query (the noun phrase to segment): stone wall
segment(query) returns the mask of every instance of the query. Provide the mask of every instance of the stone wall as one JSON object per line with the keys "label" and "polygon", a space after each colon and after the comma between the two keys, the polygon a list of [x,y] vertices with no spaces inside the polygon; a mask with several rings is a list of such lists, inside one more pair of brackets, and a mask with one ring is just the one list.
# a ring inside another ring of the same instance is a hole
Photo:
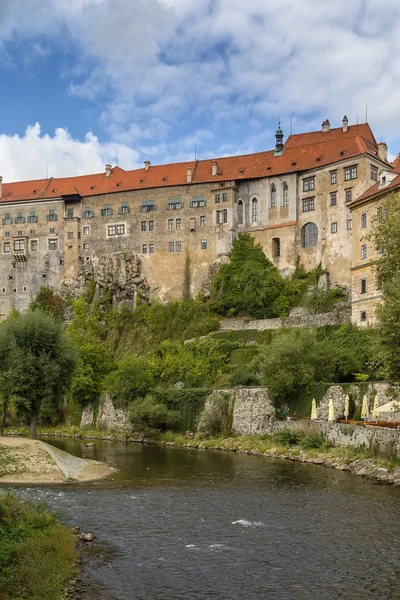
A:
{"label": "stone wall", "polygon": [[130,424],[128,416],[126,412],[120,409],[115,408],[110,397],[107,393],[104,393],[101,399],[97,417],[97,420],[95,417],[94,407],[92,405],[88,405],[83,411],[80,425],[82,428],[94,426],[97,428],[105,430],[126,430],[130,428]]}
{"label": "stone wall", "polygon": [[283,328],[308,327],[322,327],[328,325],[338,325],[350,322],[351,314],[351,305],[346,302],[336,303],[333,311],[325,313],[313,314],[304,308],[297,308],[292,310],[286,319],[275,318],[273,319],[248,320],[232,319],[222,319],[220,325],[220,330],[257,330],[259,331],[272,330]]}

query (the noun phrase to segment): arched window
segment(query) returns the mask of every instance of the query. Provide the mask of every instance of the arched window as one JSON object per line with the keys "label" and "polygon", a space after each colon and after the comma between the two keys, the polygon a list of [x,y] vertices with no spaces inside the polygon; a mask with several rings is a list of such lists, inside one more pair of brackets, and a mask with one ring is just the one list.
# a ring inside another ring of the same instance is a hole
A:
{"label": "arched window", "polygon": [[276,208],[277,206],[277,194],[276,189],[274,185],[272,185],[271,190],[271,208]]}
{"label": "arched window", "polygon": [[280,245],[280,238],[273,238],[272,241],[272,254],[273,258],[275,258],[279,257],[281,252]]}
{"label": "arched window", "polygon": [[282,206],[288,206],[289,200],[289,191],[288,187],[286,183],[284,183],[283,188]]}
{"label": "arched window", "polygon": [[303,226],[301,233],[301,243],[303,248],[308,248],[316,246],[318,241],[318,230],[317,226],[313,223],[308,223]]}
{"label": "arched window", "polygon": [[255,198],[253,198],[252,201],[252,223],[257,223],[258,221],[258,200]]}
{"label": "arched window", "polygon": [[228,219],[228,213],[227,209],[223,209],[225,210],[222,210],[222,221],[223,223],[227,223]]}
{"label": "arched window", "polygon": [[239,199],[238,203],[237,212],[238,225],[243,225],[244,221],[244,206],[243,201]]}

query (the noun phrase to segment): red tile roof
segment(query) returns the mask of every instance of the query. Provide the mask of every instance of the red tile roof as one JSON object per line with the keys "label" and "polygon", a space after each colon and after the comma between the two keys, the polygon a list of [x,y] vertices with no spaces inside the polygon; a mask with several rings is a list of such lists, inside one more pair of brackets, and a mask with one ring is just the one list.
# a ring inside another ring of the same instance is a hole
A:
{"label": "red tile roof", "polygon": [[79,194],[83,197],[87,197],[114,192],[174,186],[186,185],[188,168],[192,168],[192,184],[252,179],[280,175],[296,171],[300,172],[328,165],[366,153],[378,158],[377,144],[368,124],[350,126],[346,133],[340,128],[332,129],[328,132],[320,131],[289,136],[284,146],[283,155],[274,157],[274,150],[239,156],[217,158],[217,175],[212,175],[212,159],[153,166],[146,171],[144,168],[130,171],[125,171],[119,167],[114,167],[109,178],[105,173],[65,178],[53,178],[42,180],[11,183],[3,183],[3,192],[1,202],[6,202],[39,199],[50,199],[73,194]]}
{"label": "red tile roof", "polygon": [[400,173],[398,168],[394,172],[399,174],[388,184],[383,187],[380,187],[380,181],[376,182],[372,187],[367,190],[360,196],[350,203],[349,204],[350,207],[375,196],[381,193],[387,193],[387,191],[392,191],[396,188],[400,186]]}

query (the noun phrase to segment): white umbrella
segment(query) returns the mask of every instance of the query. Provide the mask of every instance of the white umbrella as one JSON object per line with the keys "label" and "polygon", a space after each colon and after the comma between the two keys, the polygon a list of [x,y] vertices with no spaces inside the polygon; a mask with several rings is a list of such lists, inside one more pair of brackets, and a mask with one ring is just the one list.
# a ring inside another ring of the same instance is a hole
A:
{"label": "white umbrella", "polygon": [[317,418],[317,408],[315,399],[312,400],[311,416],[311,420],[316,420]]}
{"label": "white umbrella", "polygon": [[345,398],[345,402],[344,413],[345,418],[348,419],[349,415],[349,395],[347,394]]}
{"label": "white umbrella", "polygon": [[379,399],[377,394],[376,394],[374,399],[373,412],[374,417],[378,417],[379,415],[379,411],[377,410],[379,406]]}
{"label": "white umbrella", "polygon": [[369,415],[369,408],[367,399],[366,395],[364,395],[362,404],[361,417],[363,419],[367,419]]}
{"label": "white umbrella", "polygon": [[333,421],[335,420],[335,416],[333,402],[331,398],[329,401],[329,412],[328,421],[332,422]]}

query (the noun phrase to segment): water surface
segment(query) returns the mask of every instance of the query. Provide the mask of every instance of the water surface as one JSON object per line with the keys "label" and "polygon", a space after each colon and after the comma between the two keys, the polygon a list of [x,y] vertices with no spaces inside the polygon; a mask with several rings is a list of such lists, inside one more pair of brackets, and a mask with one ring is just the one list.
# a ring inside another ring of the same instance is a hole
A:
{"label": "water surface", "polygon": [[358,600],[399,598],[400,557],[400,490],[393,487],[374,485],[353,476],[322,467],[224,452],[187,450],[98,441],[89,449],[84,440],[50,440],[55,445],[77,456],[105,461],[119,469],[111,479],[92,484],[23,490],[32,498],[45,500],[55,509],[62,509],[66,521],[97,534],[99,547],[103,543],[110,551],[110,558],[90,574],[96,581],[107,586],[109,591],[102,597],[123,600],[250,600],[261,599],[274,600],[345,599]]}

